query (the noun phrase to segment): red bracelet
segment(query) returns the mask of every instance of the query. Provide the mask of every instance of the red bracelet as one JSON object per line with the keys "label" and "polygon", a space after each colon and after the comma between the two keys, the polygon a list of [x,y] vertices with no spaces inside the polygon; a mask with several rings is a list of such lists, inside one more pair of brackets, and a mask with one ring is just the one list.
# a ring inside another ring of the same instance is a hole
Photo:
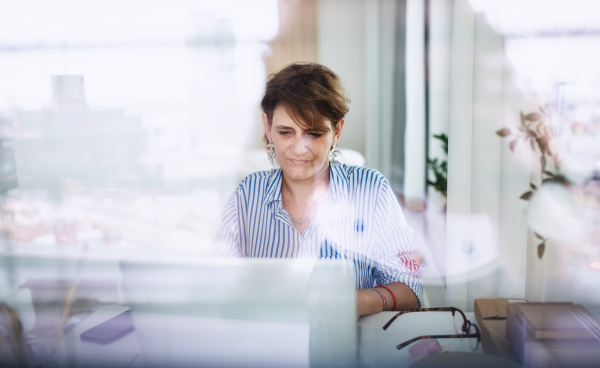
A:
{"label": "red bracelet", "polygon": [[394,311],[396,310],[396,306],[397,302],[395,295],[391,290],[391,289],[387,287],[382,285],[377,285],[379,286],[375,286],[375,288],[383,288],[388,291],[391,295],[393,299],[393,306],[392,311]]}

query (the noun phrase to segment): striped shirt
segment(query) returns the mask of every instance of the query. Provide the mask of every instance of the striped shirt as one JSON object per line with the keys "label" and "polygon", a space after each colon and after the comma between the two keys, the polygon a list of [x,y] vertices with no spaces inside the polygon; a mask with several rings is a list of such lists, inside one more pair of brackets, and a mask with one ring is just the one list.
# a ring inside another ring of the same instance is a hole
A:
{"label": "striped shirt", "polygon": [[291,219],[282,204],[281,190],[282,176],[281,168],[252,173],[244,179],[226,203],[217,237],[218,256],[278,258],[310,257],[348,259],[354,263],[357,289],[369,288],[394,282],[401,282],[409,286],[421,302],[423,287],[420,277],[423,268],[413,258],[414,248],[410,240],[413,230],[407,225],[397,200],[384,176],[374,169],[338,164],[330,166],[330,184],[328,192],[320,201],[316,217],[302,234],[295,228]]}

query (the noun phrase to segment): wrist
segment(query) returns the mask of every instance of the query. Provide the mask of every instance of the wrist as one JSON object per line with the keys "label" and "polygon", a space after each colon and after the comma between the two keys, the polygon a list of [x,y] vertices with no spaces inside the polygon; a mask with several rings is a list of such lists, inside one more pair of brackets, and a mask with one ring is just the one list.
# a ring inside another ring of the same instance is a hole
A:
{"label": "wrist", "polygon": [[371,290],[375,291],[381,297],[382,305],[382,310],[380,311],[386,311],[387,309],[387,301],[384,295],[380,291],[375,288],[373,288],[369,290]]}
{"label": "wrist", "polygon": [[[394,311],[396,310],[397,302],[396,296],[395,295],[393,291],[387,286],[381,285],[377,285],[379,286],[375,286],[374,289],[375,291],[378,287],[379,289],[387,291],[387,292],[391,298],[391,300],[393,303],[391,306],[391,310]],[[384,301],[387,299],[382,295],[384,295],[382,291],[381,294],[383,299],[384,297]]]}
{"label": "wrist", "polygon": [[383,305],[381,297],[375,292],[371,289],[358,289],[357,292],[357,317],[360,317],[374,314],[382,311]]}

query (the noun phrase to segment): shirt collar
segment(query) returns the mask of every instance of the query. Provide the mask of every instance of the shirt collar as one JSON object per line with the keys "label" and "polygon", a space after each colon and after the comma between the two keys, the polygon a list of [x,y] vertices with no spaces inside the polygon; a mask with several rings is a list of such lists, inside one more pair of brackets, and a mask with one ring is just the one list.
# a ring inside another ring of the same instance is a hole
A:
{"label": "shirt collar", "polygon": [[348,195],[347,191],[348,185],[348,179],[345,170],[346,166],[340,163],[332,164],[330,162],[330,187],[329,191],[333,200],[346,200]]}
{"label": "shirt collar", "polygon": [[264,198],[263,204],[267,204],[274,201],[281,201],[281,191],[282,173],[280,168],[276,169],[272,169],[271,174],[269,180],[267,184],[267,189],[266,194]]}
{"label": "shirt collar", "polygon": [[[338,163],[334,165],[329,164],[330,172],[330,186],[329,191],[333,200],[347,200],[347,194],[348,180],[344,170],[345,165]],[[282,172],[280,168],[278,169],[273,169],[268,183],[267,184],[267,190],[263,204],[267,204],[274,201],[281,201]]]}

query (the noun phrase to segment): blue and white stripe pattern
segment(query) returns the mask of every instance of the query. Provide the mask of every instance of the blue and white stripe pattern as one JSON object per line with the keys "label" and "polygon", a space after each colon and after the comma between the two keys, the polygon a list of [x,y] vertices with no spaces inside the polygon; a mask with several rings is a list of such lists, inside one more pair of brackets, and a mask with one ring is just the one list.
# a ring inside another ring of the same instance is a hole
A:
{"label": "blue and white stripe pattern", "polygon": [[288,258],[298,257],[343,258],[354,262],[356,273],[357,290],[398,281],[410,286],[421,302],[423,287],[420,277],[423,268],[413,258],[414,248],[410,240],[413,230],[407,225],[397,200],[384,176],[375,169],[337,164],[330,166],[330,188],[320,202],[316,218],[302,234],[296,229],[282,204],[281,191],[282,173],[280,169],[257,172],[246,177],[226,203],[217,239],[218,245],[218,255],[235,257]]}

